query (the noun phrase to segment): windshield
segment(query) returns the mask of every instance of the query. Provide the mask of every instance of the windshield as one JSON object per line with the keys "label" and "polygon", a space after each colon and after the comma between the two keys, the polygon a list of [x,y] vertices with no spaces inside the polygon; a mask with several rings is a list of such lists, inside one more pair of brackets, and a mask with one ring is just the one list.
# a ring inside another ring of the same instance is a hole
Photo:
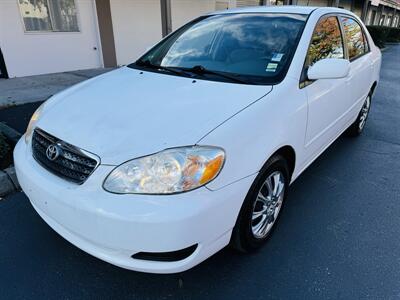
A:
{"label": "windshield", "polygon": [[[199,75],[210,80],[234,81],[233,76],[245,83],[258,84],[271,84],[281,81],[285,75],[305,24],[307,16],[297,14],[259,13],[251,13],[230,14],[214,15],[200,18],[184,26],[159,43],[130,67],[150,69],[159,72],[167,72],[170,67],[171,74],[180,76]],[[177,70],[185,71],[178,74]]]}

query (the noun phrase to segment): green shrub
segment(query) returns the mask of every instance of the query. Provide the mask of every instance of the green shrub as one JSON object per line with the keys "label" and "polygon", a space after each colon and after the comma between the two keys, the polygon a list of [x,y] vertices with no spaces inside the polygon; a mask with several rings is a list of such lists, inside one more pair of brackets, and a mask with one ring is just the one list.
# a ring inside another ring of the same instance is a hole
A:
{"label": "green shrub", "polygon": [[400,28],[396,28],[390,27],[388,30],[387,40],[385,41],[390,42],[400,42]]}
{"label": "green shrub", "polygon": [[400,42],[400,28],[396,28],[384,26],[369,25],[371,26],[367,26],[367,28],[374,42],[377,46],[381,48],[385,47],[385,43],[388,42]]}

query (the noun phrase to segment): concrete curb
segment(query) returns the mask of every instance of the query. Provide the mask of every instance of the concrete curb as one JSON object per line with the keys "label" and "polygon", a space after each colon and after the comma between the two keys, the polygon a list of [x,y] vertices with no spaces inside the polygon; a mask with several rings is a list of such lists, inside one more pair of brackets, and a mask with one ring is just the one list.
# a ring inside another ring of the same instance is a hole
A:
{"label": "concrete curb", "polygon": [[22,136],[19,132],[2,122],[0,122],[0,132],[2,132],[5,137],[9,140],[15,145],[21,137]]}
{"label": "concrete curb", "polygon": [[8,168],[3,171],[8,175],[12,182],[16,190],[20,190],[21,188],[18,181],[16,174],[15,168],[16,167],[12,166]]}
{"label": "concrete curb", "polygon": [[78,70],[67,72],[48,74],[30,76],[7,79],[0,79],[0,90],[2,91],[0,94],[0,110],[7,107],[46,100],[51,96],[71,86],[93,77],[100,75],[115,69],[116,68],[98,68],[96,69]]}
{"label": "concrete curb", "polygon": [[7,195],[17,191],[21,189],[20,188],[15,172],[15,168],[13,166],[8,168],[3,171],[0,170],[0,197],[3,197]]}
{"label": "concrete curb", "polygon": [[0,101],[0,110],[9,108],[21,105],[33,103],[38,102],[43,102],[50,98],[53,95],[51,95],[48,97],[37,99],[37,98],[24,101],[20,103],[16,103],[12,102],[8,103],[1,103]]}
{"label": "concrete curb", "polygon": [[[15,169],[13,165],[3,170],[0,170],[0,197],[2,197],[17,191],[21,189],[18,181],[16,175]],[[12,145],[12,149],[21,137],[20,133],[14,129],[8,126],[4,123],[0,121],[0,131],[8,140]]]}

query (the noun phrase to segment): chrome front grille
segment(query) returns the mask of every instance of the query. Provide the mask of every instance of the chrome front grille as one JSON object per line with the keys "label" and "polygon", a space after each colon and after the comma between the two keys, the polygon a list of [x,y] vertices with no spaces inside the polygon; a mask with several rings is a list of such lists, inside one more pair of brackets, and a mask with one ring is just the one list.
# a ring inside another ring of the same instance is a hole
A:
{"label": "chrome front grille", "polygon": [[[83,184],[92,173],[99,163],[99,159],[92,154],[88,153],[53,136],[38,128],[36,128],[32,136],[32,151],[34,159],[46,169],[52,173],[60,177],[78,184]],[[49,151],[49,148],[53,149],[55,151]]]}

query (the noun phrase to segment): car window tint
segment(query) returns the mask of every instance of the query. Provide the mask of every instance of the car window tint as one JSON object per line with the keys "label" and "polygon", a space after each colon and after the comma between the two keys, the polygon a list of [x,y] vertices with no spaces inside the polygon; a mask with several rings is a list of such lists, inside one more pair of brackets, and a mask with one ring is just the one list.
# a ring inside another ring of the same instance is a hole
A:
{"label": "car window tint", "polygon": [[367,51],[367,46],[365,42],[365,39],[360,26],[354,19],[346,17],[340,17],[343,25],[346,43],[348,50],[349,60],[359,56],[363,54]]}
{"label": "car window tint", "polygon": [[341,33],[338,21],[336,17],[332,16],[321,19],[317,24],[313,34],[311,42],[309,48],[306,61],[306,66],[309,66],[322,59],[329,58],[344,58],[343,42],[342,40]]}

